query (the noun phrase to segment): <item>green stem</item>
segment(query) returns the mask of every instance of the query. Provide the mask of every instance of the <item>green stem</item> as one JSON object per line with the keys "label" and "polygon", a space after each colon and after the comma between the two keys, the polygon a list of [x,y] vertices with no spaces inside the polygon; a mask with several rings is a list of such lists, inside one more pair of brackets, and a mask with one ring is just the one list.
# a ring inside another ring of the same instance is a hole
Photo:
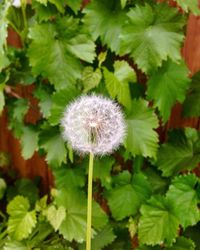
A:
{"label": "green stem", "polygon": [[93,153],[90,153],[89,160],[89,164],[88,181],[88,196],[87,213],[87,227],[86,244],[86,250],[91,250],[91,242],[92,220],[92,187],[93,171],[93,167],[94,157]]}

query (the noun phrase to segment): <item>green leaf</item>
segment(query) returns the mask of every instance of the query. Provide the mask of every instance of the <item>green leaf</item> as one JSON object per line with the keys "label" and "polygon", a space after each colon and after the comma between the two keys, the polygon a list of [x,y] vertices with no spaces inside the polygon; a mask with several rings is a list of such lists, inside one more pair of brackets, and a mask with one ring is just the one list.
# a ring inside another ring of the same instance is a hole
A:
{"label": "green leaf", "polygon": [[121,187],[116,188],[109,192],[108,200],[108,204],[111,210],[112,214],[113,217],[117,220],[121,220],[126,217],[132,215],[136,214],[137,210],[138,210],[139,202],[136,192],[135,192],[130,184],[128,184]]}
{"label": "green leaf", "polygon": [[47,211],[45,212],[48,220],[56,232],[58,230],[61,224],[65,218],[66,217],[66,213],[65,208],[61,206],[60,206],[57,210],[55,206],[51,205],[52,206],[48,207]]}
{"label": "green leaf", "polygon": [[[47,6],[37,3],[39,2],[33,1],[32,4],[32,8],[33,8],[35,12],[35,17],[37,21],[38,19],[38,22],[47,21],[57,14],[57,9],[54,5],[47,3]],[[47,0],[43,0],[45,1]]]}
{"label": "green leaf", "polygon": [[77,79],[81,78],[82,65],[79,59],[84,60],[88,62],[92,62],[95,56],[95,45],[90,39],[88,35],[82,31],[80,26],[77,20],[71,17],[62,17],[64,18],[59,18],[53,23],[47,23],[37,24],[33,26],[30,30],[29,37],[33,40],[29,47],[28,54],[30,59],[30,63],[33,68],[33,73],[37,75],[40,74],[44,77],[49,79],[56,89],[62,89],[71,86],[75,84]]}
{"label": "green leaf", "polygon": [[148,81],[148,87],[147,94],[149,99],[154,101],[154,106],[158,108],[161,114],[164,124],[170,116],[171,109],[176,102],[182,103],[185,98],[186,90],[188,89],[190,80],[188,77],[188,70],[186,66],[183,62],[179,64],[174,63],[170,61],[164,63],[161,68],[154,72]]}
{"label": "green leaf", "polygon": [[176,0],[176,1],[181,8],[185,11],[187,12],[191,11],[194,14],[198,16],[200,13],[199,3],[198,0]]}
{"label": "green leaf", "polygon": [[138,248],[135,249],[137,250],[163,250],[158,246],[154,246],[154,247],[143,245],[145,246],[141,246]]}
{"label": "green leaf", "polygon": [[158,136],[154,129],[158,127],[158,120],[156,116],[151,108],[148,108],[148,103],[145,101],[141,99],[137,100],[133,100],[132,103],[132,109],[130,113],[127,118],[127,137],[125,142],[125,146],[128,152],[129,152],[134,156],[138,155],[142,155],[145,157],[151,157],[156,158],[157,151],[158,145]]}
{"label": "green leaf", "polygon": [[[62,167],[54,169],[53,172],[53,173],[55,177],[55,182],[56,188],[61,189],[72,187],[83,187],[85,184],[85,175],[83,171],[83,169],[77,167],[75,168],[67,168],[63,166]],[[96,169],[96,164],[95,167]]]}
{"label": "green leaf", "polygon": [[125,11],[121,10],[121,7],[119,2],[114,0],[110,0],[110,1],[105,0],[97,1],[99,0],[95,0],[88,4],[87,7],[82,11],[86,14],[84,20],[85,25],[88,26],[94,40],[95,40],[99,37],[100,37],[103,44],[107,44],[111,51],[118,51],[120,43],[119,36],[122,30],[123,25],[126,19]]}
{"label": "green leaf", "polygon": [[126,4],[128,0],[121,0],[121,7],[124,8],[125,8]]}
{"label": "green leaf", "polygon": [[[185,132],[181,131],[175,131],[171,134],[170,139],[168,143],[162,144],[158,152],[158,158],[156,164],[157,167],[162,171],[162,175],[165,176],[170,176],[175,174],[183,170],[190,170],[196,167],[198,164],[200,160],[199,145],[199,135],[197,131],[194,129],[188,128],[184,130],[186,131]],[[191,134],[188,132],[192,132]]]}
{"label": "green leaf", "polygon": [[99,179],[101,180],[101,184],[106,187],[109,188],[111,184],[111,172],[114,161],[114,159],[110,157],[106,157],[98,158],[96,157],[94,161],[94,168],[93,175],[93,179]]}
{"label": "green leaf", "polygon": [[113,98],[117,98],[117,100],[127,108],[130,109],[131,107],[131,96],[129,86],[129,82],[135,82],[136,80],[136,75],[134,71],[129,65],[126,61],[115,61],[114,66],[114,72],[111,72],[104,68],[104,75],[106,86],[111,97]]}
{"label": "green leaf", "polygon": [[50,112],[52,104],[51,95],[51,91],[50,93],[49,89],[43,87],[43,85],[40,85],[34,92],[34,96],[39,99],[39,103],[38,104],[41,112],[44,118],[48,118],[50,116],[51,112]]}
{"label": "green leaf", "polygon": [[111,226],[110,225],[106,225],[102,230],[97,233],[97,236],[96,234],[93,240],[92,238],[92,249],[95,250],[100,250],[104,248],[106,246],[113,242],[116,237],[113,232],[113,230]]}
{"label": "green leaf", "polygon": [[149,182],[148,181],[146,176],[141,173],[138,173],[134,175],[132,179],[132,184],[133,188],[137,194],[140,201],[140,203],[142,203],[147,200],[150,196],[152,192],[152,188]]}
{"label": "green leaf", "polygon": [[195,244],[196,245],[196,249],[194,250],[199,249],[200,249],[199,233],[200,228],[200,224],[199,222],[196,226],[192,226],[187,228],[184,233],[184,236],[191,239]]}
{"label": "green leaf", "polygon": [[[116,236],[114,235],[112,227],[108,224],[107,224],[103,229],[97,232],[97,233],[94,237],[91,242],[92,248],[92,250],[101,250],[105,247],[110,244],[115,240]],[[81,244],[83,245],[80,245],[79,250],[84,250],[85,248],[85,244]]]}
{"label": "green leaf", "polygon": [[200,212],[198,206],[198,198],[197,193],[195,189],[195,187],[198,183],[198,178],[193,174],[188,174],[190,175],[185,175],[176,177],[171,184],[167,193],[167,197],[168,199],[173,205],[178,217],[180,222],[183,227],[184,228],[185,228],[190,225],[195,225],[200,219]]}
{"label": "green leaf", "polygon": [[47,5],[48,0],[35,0],[38,2],[42,4]]}
{"label": "green leaf", "polygon": [[101,80],[102,76],[101,70],[98,67],[94,72],[93,67],[89,66],[88,66],[86,67],[85,67],[82,73],[82,81],[84,88],[84,92],[87,92],[94,88],[98,86]]}
{"label": "green leaf", "polygon": [[21,242],[10,240],[6,242],[3,248],[3,250],[29,250],[30,248],[23,243]]}
{"label": "green leaf", "polygon": [[130,55],[141,70],[147,73],[160,66],[161,66],[163,60],[167,60],[169,57],[172,61],[177,62],[181,59],[180,49],[184,37],[182,33],[182,28],[185,23],[182,16],[178,14],[176,9],[170,7],[166,4],[162,3],[158,4],[152,4],[151,6],[146,3],[145,6],[137,5],[128,12],[129,22],[125,26],[121,35],[120,34],[121,42],[120,54],[123,55],[129,53]]}
{"label": "green leaf", "polygon": [[4,179],[2,178],[0,178],[0,200],[3,198],[7,187],[7,185]]}
{"label": "green leaf", "polygon": [[146,205],[142,205],[141,210],[141,215],[139,223],[139,229],[138,234],[140,243],[142,244],[153,245],[166,243],[166,244],[171,246],[177,236],[179,225],[179,221],[174,211],[173,212],[173,207],[169,201],[163,197],[157,196],[150,199]]}
{"label": "green leaf", "polygon": [[186,97],[186,99],[183,105],[183,115],[186,117],[199,117],[200,115],[200,73],[198,73],[194,75],[192,79],[191,88],[190,88]]}
{"label": "green leaf", "polygon": [[160,173],[152,168],[147,168],[146,170],[145,168],[144,174],[146,175],[149,182],[151,184],[153,193],[158,194],[165,194],[168,188],[169,184],[169,179],[167,178],[162,177]]}
{"label": "green leaf", "polygon": [[150,187],[146,180],[146,178],[141,174],[137,174],[133,177],[132,184],[126,184],[122,186],[119,186],[109,191],[108,196],[107,194],[108,204],[112,212],[112,216],[117,220],[121,220],[128,216],[133,215],[135,215],[138,211],[142,202],[149,198],[151,192],[150,191]]}
{"label": "green leaf", "polygon": [[16,195],[20,195],[27,198],[31,204],[32,205],[36,204],[35,203],[39,198],[39,190],[35,184],[34,182],[29,179],[23,178],[21,178],[15,182],[13,186],[8,186],[7,195],[7,200],[12,200]]}
{"label": "green leaf", "polygon": [[67,0],[67,5],[76,13],[80,10],[82,2],[82,0]]}
{"label": "green leaf", "polygon": [[40,147],[46,151],[46,159],[49,165],[53,167],[57,167],[61,165],[62,163],[66,163],[67,157],[67,150],[65,146],[65,144],[58,129],[54,127],[50,127],[52,128],[47,128],[47,129],[42,131],[39,137],[40,138],[39,141]]}
{"label": "green leaf", "polygon": [[14,120],[19,122],[23,122],[24,118],[24,116],[25,116],[27,112],[29,107],[27,99],[19,99],[15,101],[14,105],[13,118]]}
{"label": "green leaf", "polygon": [[6,55],[5,46],[7,42],[6,40],[7,38],[7,34],[8,22],[6,18],[7,13],[9,8],[11,5],[12,4],[8,1],[4,4],[0,3],[0,71],[9,64],[9,61]]}
{"label": "green leaf", "polygon": [[57,10],[63,14],[64,14],[65,10],[66,1],[64,0],[48,0],[48,1],[56,6]]}
{"label": "green leaf", "polygon": [[19,139],[23,132],[24,122],[24,118],[27,113],[29,108],[29,104],[27,99],[17,99],[10,105],[12,106],[8,106],[9,108],[9,114],[8,112],[9,118],[9,129],[12,129],[14,133],[14,135]]}
{"label": "green leaf", "polygon": [[[86,216],[87,204],[85,196],[80,190],[72,188],[67,188],[69,189],[65,189],[59,190],[55,198],[55,199],[57,206],[63,206],[66,210],[66,217],[59,228],[59,231],[63,236],[66,240],[70,241],[75,240],[79,242],[83,242],[85,240],[86,224]],[[92,212],[93,210],[92,224],[94,228],[99,229],[103,227],[107,222],[107,217],[100,207],[95,203],[93,203],[93,207]],[[94,235],[94,231],[93,229],[93,233]]]}
{"label": "green leaf", "polygon": [[182,237],[178,238],[175,244],[171,247],[164,248],[167,250],[194,250],[196,249],[195,246],[194,242],[190,239]]}
{"label": "green leaf", "polygon": [[2,112],[5,104],[4,90],[5,84],[0,84],[0,116]]}
{"label": "green leaf", "polygon": [[73,88],[67,88],[63,89],[54,93],[52,97],[52,108],[51,106],[49,121],[52,126],[60,124],[60,121],[62,117],[63,113],[66,108],[68,103],[69,103],[75,98],[78,96],[79,92],[77,89]]}
{"label": "green leaf", "polygon": [[17,196],[8,204],[7,209],[7,211],[10,217],[9,216],[8,222],[8,226],[7,231],[8,229],[8,234],[14,239],[19,240],[19,241],[28,237],[32,231],[36,224],[36,214],[34,210],[33,211],[29,211],[30,205],[28,199],[22,196]]}
{"label": "green leaf", "polygon": [[20,142],[22,147],[22,155],[25,160],[26,158],[26,160],[31,158],[36,150],[38,149],[38,140],[39,132],[34,128],[30,126],[25,126],[27,127],[23,127],[21,138]]}

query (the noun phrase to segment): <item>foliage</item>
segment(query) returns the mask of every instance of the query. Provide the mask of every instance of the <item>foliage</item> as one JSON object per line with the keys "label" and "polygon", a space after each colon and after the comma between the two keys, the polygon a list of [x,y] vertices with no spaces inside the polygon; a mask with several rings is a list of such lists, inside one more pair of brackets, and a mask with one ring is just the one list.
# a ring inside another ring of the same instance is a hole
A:
{"label": "foliage", "polygon": [[[169,121],[173,108],[178,102],[182,104],[182,117],[198,118],[200,114],[200,72],[189,78],[190,72],[181,56],[181,49],[185,35],[185,26],[189,13],[199,14],[198,0],[175,0],[185,13],[168,5],[166,1],[144,0],[92,0],[87,3],[80,0],[32,0],[32,4],[22,0],[21,6],[15,7],[10,0],[0,2],[0,113],[8,113],[8,127],[19,141],[21,148],[21,156],[26,160],[38,154],[45,159],[54,176],[54,188],[47,195],[40,197],[40,179],[29,180],[24,178],[16,180],[17,175],[10,166],[6,152],[0,152],[0,199],[2,203],[0,215],[0,250],[56,250],[85,250],[87,174],[88,157],[76,154],[69,145],[63,141],[60,120],[67,105],[81,94],[95,93],[114,99],[123,109],[127,127],[127,135],[122,146],[112,155],[95,158],[93,181],[94,191],[93,195],[92,242],[92,250],[126,250],[130,249],[145,250],[193,250],[199,247],[199,217],[200,185],[198,168],[200,160],[200,134],[195,128],[180,127],[171,130]],[[7,40],[11,31],[17,33],[21,46],[14,48]],[[29,119],[32,115],[37,118],[33,121]]]}

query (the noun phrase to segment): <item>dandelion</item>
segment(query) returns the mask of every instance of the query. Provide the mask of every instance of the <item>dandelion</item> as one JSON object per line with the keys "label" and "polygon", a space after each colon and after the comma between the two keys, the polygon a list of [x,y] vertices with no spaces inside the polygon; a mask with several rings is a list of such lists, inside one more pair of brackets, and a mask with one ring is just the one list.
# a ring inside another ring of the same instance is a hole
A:
{"label": "dandelion", "polygon": [[63,137],[70,143],[73,148],[79,152],[86,153],[92,153],[96,155],[102,155],[110,153],[115,149],[122,143],[125,133],[125,126],[123,116],[119,106],[111,100],[101,96],[92,95],[88,96],[83,96],[77,99],[76,101],[69,105],[64,113],[64,116],[61,122],[63,129]]}
{"label": "dandelion", "polygon": [[123,115],[120,108],[116,103],[111,100],[101,96],[93,95],[87,95],[79,98],[68,106],[64,113],[63,117],[61,121],[61,125],[63,129],[63,135],[64,139],[68,141],[75,150],[81,153],[88,154],[90,155],[89,163],[88,180],[88,194],[87,217],[87,225],[86,246],[86,250],[91,250],[91,240],[92,208],[92,187],[93,165],[94,155],[104,155],[113,152],[122,142],[124,138],[125,134],[125,125]]}

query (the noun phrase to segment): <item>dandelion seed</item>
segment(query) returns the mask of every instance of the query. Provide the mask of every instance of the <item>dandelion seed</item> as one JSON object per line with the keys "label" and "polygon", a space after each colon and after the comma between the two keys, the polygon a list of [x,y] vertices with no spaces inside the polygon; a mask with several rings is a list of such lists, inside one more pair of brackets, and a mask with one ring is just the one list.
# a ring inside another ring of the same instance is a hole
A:
{"label": "dandelion seed", "polygon": [[102,155],[110,153],[119,146],[122,142],[125,135],[125,125],[123,116],[120,107],[116,103],[111,100],[101,96],[93,95],[89,95],[87,96],[83,96],[79,98],[74,102],[69,105],[65,111],[61,124],[63,128],[63,136],[65,140],[69,141],[72,147],[79,152],[86,153],[92,153],[98,155]]}

